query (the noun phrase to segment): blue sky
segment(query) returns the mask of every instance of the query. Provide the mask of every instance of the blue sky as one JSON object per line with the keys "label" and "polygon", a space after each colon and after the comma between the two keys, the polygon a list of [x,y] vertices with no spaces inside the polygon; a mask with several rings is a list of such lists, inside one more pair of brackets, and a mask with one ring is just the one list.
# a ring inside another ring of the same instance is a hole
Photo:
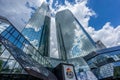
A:
{"label": "blue sky", "polygon": [[[91,16],[89,23],[89,26],[91,26],[95,28],[97,30],[101,29],[105,24],[107,22],[111,22],[111,26],[112,24],[115,28],[117,25],[120,25],[120,9],[119,11],[120,7],[120,0],[114,0],[116,1],[112,0],[88,0],[88,3],[86,5],[96,13],[96,16]],[[58,5],[65,5],[65,0],[53,0],[53,2],[52,7],[55,8],[57,7],[55,5],[56,1],[58,1]],[[69,1],[72,5],[76,4],[75,1],[76,0],[68,0],[68,3]],[[50,0],[47,0],[48,3]]]}
{"label": "blue sky", "polygon": [[96,16],[95,18],[94,16],[92,17],[91,18],[89,22],[89,25],[95,27],[96,30],[97,28],[97,30],[102,28],[105,23],[107,22],[111,22],[111,25],[115,26],[114,27],[118,25],[120,25],[120,0],[89,0],[87,5],[93,10],[94,10],[97,15]]}

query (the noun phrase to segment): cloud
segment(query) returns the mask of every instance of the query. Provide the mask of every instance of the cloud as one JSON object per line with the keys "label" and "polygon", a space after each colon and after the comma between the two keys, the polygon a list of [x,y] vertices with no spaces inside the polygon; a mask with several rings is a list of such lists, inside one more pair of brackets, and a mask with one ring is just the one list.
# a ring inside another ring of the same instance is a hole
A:
{"label": "cloud", "polygon": [[33,4],[32,6],[29,2],[26,2],[25,6],[32,9],[32,10],[36,11],[36,6],[35,8]]}
{"label": "cloud", "polygon": [[0,23],[0,33],[1,33],[10,25],[5,23]]}
{"label": "cloud", "polygon": [[50,32],[50,55],[51,57],[55,57],[58,58],[58,52],[57,43],[57,39],[56,35],[57,37],[56,33],[55,20],[52,16],[51,20],[51,24],[50,27],[51,25]]}
{"label": "cloud", "polygon": [[[94,11],[87,6],[87,0],[76,0],[75,3],[76,4],[71,4],[69,1],[65,0],[65,5],[58,4],[57,0],[55,4],[56,6],[56,8],[52,8],[51,6],[51,9],[52,13],[56,13],[55,14],[59,11],[66,9],[69,9],[71,12],[72,10],[72,12],[74,15],[78,20],[84,27],[88,27],[88,23],[90,19],[91,16],[95,16],[96,15]],[[49,5],[52,6],[52,4]]]}
{"label": "cloud", "polygon": [[[34,12],[33,8],[34,6],[34,9],[40,6],[42,1],[44,0],[40,1],[42,0],[21,0],[23,1],[19,0],[21,1],[17,0],[11,0],[13,1],[7,0],[0,0],[0,15],[5,17],[11,21],[13,25],[15,25],[16,28],[20,31],[23,29],[30,18],[33,12]],[[27,7],[26,5],[27,3]]]}
{"label": "cloud", "polygon": [[38,40],[34,39],[33,41],[30,41],[30,43],[35,45],[36,48],[38,47],[36,47],[39,43]]}
{"label": "cloud", "polygon": [[97,31],[96,32],[94,28],[89,28],[89,30],[88,30],[90,33],[92,37],[95,41],[100,40],[107,46],[105,47],[111,47],[120,45],[120,25],[119,25],[115,27],[112,26],[110,22],[107,22],[103,27],[103,28]]}

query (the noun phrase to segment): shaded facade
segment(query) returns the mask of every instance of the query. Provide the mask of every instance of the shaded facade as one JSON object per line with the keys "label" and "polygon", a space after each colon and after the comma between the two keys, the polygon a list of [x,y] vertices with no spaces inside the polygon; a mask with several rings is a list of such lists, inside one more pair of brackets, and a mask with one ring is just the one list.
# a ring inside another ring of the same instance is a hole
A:
{"label": "shaded facade", "polygon": [[96,50],[96,47],[95,43],[89,35],[85,30],[81,24],[79,22],[69,10],[65,10],[58,12],[56,15],[56,21],[57,35],[58,43],[59,55],[61,59],[65,60],[76,57],[81,57],[86,55],[91,52]]}
{"label": "shaded facade", "polygon": [[22,33],[27,39],[36,49],[40,51],[43,56],[47,56],[48,58],[49,54],[49,43],[50,29],[50,18],[49,14],[50,16],[50,11],[49,7],[47,3],[43,3],[36,11],[32,16],[31,18],[25,27],[22,31]]}
{"label": "shaded facade", "polygon": [[120,69],[120,46],[116,46],[116,47],[107,48],[105,49],[99,50],[95,52],[91,53],[92,54],[85,57],[84,58],[87,62],[89,66],[93,72],[97,77],[99,79],[113,79],[120,78],[119,75],[120,77],[120,71],[119,73]]}

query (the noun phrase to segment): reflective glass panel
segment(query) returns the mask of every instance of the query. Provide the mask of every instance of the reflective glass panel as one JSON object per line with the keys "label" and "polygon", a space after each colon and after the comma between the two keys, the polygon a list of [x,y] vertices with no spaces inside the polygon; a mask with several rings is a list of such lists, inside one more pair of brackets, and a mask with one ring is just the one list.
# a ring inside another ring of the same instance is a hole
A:
{"label": "reflective glass panel", "polygon": [[2,33],[5,29],[9,27],[10,24],[4,20],[0,19],[0,33]]}
{"label": "reflective glass panel", "polygon": [[69,58],[79,57],[84,56],[90,53],[91,52],[96,50],[94,41],[92,39],[88,33],[87,33],[83,27],[79,22],[73,15],[69,10],[65,10],[58,12],[56,15],[56,25],[57,31],[58,45],[60,57],[61,58],[65,60],[66,58],[70,59]]}

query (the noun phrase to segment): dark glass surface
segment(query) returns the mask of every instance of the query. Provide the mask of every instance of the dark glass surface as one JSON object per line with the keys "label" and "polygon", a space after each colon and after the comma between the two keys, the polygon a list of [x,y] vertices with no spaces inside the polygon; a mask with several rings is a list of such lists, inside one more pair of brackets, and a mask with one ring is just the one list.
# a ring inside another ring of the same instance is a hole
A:
{"label": "dark glass surface", "polygon": [[[0,37],[0,43],[5,46],[6,49],[3,53],[2,51],[2,55],[0,57],[0,64],[1,62],[0,67],[1,73],[7,73],[5,72],[12,73],[19,73],[19,72],[21,73],[27,71],[30,74],[36,77],[45,79],[46,80],[57,80],[53,73],[52,73],[44,67],[52,67],[50,63],[48,62],[46,58],[41,56],[41,53],[28,42],[19,31],[15,28],[14,27],[13,25],[9,23],[10,26],[6,27],[8,28],[4,28],[4,26],[1,27],[5,30],[1,30]],[[23,67],[26,70],[24,71],[22,70]],[[7,23],[3,22],[1,23],[5,23],[7,26]],[[7,56],[5,56],[5,53],[6,53]],[[22,67],[22,68],[19,65],[19,63]],[[4,52],[6,51],[8,52]],[[9,53],[9,57],[8,55]],[[15,61],[14,59],[15,57]]]}
{"label": "dark glass surface", "polygon": [[[3,38],[2,39],[1,41],[11,53],[14,57],[28,73],[36,77],[45,79],[46,80],[57,80],[55,76],[52,74],[54,73],[52,73],[37,62],[29,56],[26,54],[20,49],[13,45],[7,40]],[[7,67],[4,68],[8,71],[9,71],[9,67],[6,65]]]}
{"label": "dark glass surface", "polygon": [[[92,68],[92,65],[95,65],[99,67],[108,63],[110,63],[115,62],[120,60],[120,48],[119,50],[120,46],[119,45],[116,49],[116,47],[110,48],[105,48],[108,50],[104,50],[106,49],[100,51],[99,49],[100,54],[99,54],[87,61],[90,67]],[[111,51],[111,49],[112,49],[112,50]],[[96,53],[97,55],[97,52]]]}

